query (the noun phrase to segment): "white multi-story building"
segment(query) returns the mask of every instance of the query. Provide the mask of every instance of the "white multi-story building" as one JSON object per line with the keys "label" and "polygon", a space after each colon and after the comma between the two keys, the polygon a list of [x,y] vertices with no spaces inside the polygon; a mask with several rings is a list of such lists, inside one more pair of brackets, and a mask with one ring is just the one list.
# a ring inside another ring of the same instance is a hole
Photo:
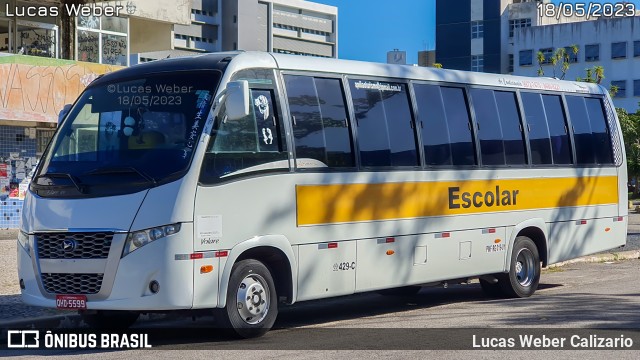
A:
{"label": "white multi-story building", "polygon": [[175,25],[173,35],[173,49],[168,51],[152,52],[134,55],[133,63],[204,52],[239,50],[255,50],[323,57],[337,57],[337,8],[309,1],[297,0],[191,0],[191,25]]}
{"label": "white multi-story building", "polygon": [[441,63],[445,68],[463,70],[499,73],[507,73],[512,72],[512,65],[514,41],[514,34],[521,28],[533,27],[579,21],[582,19],[573,15],[571,11],[559,12],[559,16],[547,16],[543,10],[548,6],[555,6],[548,0],[473,0],[464,1],[436,0],[436,62]]}
{"label": "white multi-story building", "polygon": [[601,83],[608,88],[614,84],[618,89],[614,101],[616,106],[624,108],[631,112],[636,112],[640,99],[640,17],[635,16],[626,18],[604,19],[522,29],[515,34],[514,41],[514,74],[530,76],[537,76],[539,68],[543,70],[545,76],[562,77],[561,64],[554,66],[548,63],[539,66],[536,56],[539,52],[551,54],[561,47],[569,47],[576,44],[580,50],[576,57],[570,51],[571,59],[570,67],[565,76],[567,80],[574,80],[579,77],[584,78],[586,74],[586,69],[596,66],[603,66],[605,78]]}
{"label": "white multi-story building", "polygon": [[[571,55],[571,64],[565,78],[569,80],[586,77],[585,69],[601,65],[605,70],[605,78],[602,84],[607,87],[614,84],[619,90],[614,99],[617,106],[633,111],[637,110],[640,97],[640,46],[640,20],[633,12],[622,8],[612,2],[603,7],[591,9],[600,10],[595,16],[586,16],[589,3],[564,3],[561,8],[547,0],[468,0],[469,9],[454,1],[436,0],[436,61],[443,64],[444,68],[502,73],[530,76],[538,76],[537,54],[541,51],[547,59],[559,48],[577,45],[579,49],[577,56]],[[555,75],[553,65],[544,63],[542,67],[545,76],[562,76],[561,65],[556,66]],[[585,6],[582,17],[578,5]],[[618,16],[604,17],[612,11]]]}

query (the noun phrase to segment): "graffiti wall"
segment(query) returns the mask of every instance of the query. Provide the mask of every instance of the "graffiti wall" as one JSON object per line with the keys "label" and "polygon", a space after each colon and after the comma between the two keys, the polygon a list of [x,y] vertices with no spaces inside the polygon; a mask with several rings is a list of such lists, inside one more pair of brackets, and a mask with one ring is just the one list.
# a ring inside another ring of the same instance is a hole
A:
{"label": "graffiti wall", "polygon": [[8,120],[49,122],[56,123],[58,114],[65,104],[73,102],[89,83],[99,75],[121,69],[119,66],[106,65],[19,55],[0,56],[0,120]]}

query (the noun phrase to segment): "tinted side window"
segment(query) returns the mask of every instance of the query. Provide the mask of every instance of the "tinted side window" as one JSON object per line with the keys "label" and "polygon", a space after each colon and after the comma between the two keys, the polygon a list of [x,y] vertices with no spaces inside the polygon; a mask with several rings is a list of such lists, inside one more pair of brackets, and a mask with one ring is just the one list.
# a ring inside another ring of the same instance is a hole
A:
{"label": "tinted side window", "polygon": [[566,96],[567,104],[573,127],[577,161],[578,164],[594,164],[596,161],[593,147],[594,143],[591,126],[587,109],[585,105],[584,98],[579,96]]}
{"label": "tinted side window", "polygon": [[578,96],[566,96],[573,127],[576,146],[576,152],[579,164],[613,164],[613,158],[611,140],[606,121],[603,105],[601,100],[596,98],[586,98]]}
{"label": "tinted side window", "polygon": [[444,165],[452,165],[452,156],[449,130],[441,93],[439,86],[434,85],[414,84],[414,90],[417,101],[417,106],[420,112],[420,119],[422,122],[422,138],[424,145],[425,160],[427,165],[433,166]]}
{"label": "tinted side window", "polygon": [[495,91],[494,93],[499,113],[503,136],[505,152],[506,164],[511,165],[526,164],[526,149],[524,140],[524,136],[521,124],[521,118],[517,103],[516,95],[512,92],[500,91]]}
{"label": "tinted side window", "polygon": [[498,111],[492,90],[478,89],[471,89],[471,94],[478,127],[478,134],[480,141],[481,158],[483,165],[505,165],[505,155],[502,131]]}
{"label": "tinted side window", "polygon": [[465,94],[463,88],[441,87],[442,97],[450,134],[450,139],[453,165],[476,165],[475,153],[470,126],[470,117]]}
{"label": "tinted side window", "polygon": [[549,131],[545,114],[544,108],[540,94],[523,92],[521,94],[527,124],[531,151],[532,163],[537,165],[544,164],[553,164]]}
{"label": "tinted side window", "polygon": [[[298,168],[323,166],[334,167],[351,167],[355,166],[352,150],[350,134],[341,83],[339,79],[329,79],[301,76],[285,75],[285,80],[289,105],[293,122],[293,131],[296,149],[296,164]],[[308,159],[317,160],[323,164],[315,164]]]}
{"label": "tinted side window", "polygon": [[543,102],[547,119],[550,135],[553,160],[554,164],[572,164],[571,156],[572,157],[568,131],[567,133],[566,118],[560,96],[552,95],[542,95]]}
{"label": "tinted side window", "polygon": [[585,102],[589,115],[594,144],[593,148],[594,148],[597,163],[602,164],[614,164],[613,159],[611,139],[607,124],[603,106],[601,99],[593,98],[585,98]]}
{"label": "tinted side window", "polygon": [[358,140],[362,166],[367,167],[392,166],[419,166],[417,151],[415,134],[412,128],[412,117],[409,100],[405,84],[365,80],[350,80],[350,89],[353,100],[358,130]]}

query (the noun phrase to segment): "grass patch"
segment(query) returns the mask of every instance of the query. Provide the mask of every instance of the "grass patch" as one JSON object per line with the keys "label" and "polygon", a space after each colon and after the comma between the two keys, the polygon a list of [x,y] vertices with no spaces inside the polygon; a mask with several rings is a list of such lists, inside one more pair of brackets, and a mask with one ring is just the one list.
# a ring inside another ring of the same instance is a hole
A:
{"label": "grass patch", "polygon": [[542,273],[557,273],[566,271],[561,267],[557,266],[551,266],[553,267],[549,267],[542,269]]}

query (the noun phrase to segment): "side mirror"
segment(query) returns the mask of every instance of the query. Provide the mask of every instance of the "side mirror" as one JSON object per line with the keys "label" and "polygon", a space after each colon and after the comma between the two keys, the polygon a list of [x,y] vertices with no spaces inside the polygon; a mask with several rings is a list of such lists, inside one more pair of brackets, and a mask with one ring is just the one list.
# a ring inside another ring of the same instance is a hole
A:
{"label": "side mirror", "polygon": [[59,113],[58,118],[58,125],[61,125],[62,122],[71,109],[72,108],[72,104],[65,104],[63,108]]}
{"label": "side mirror", "polygon": [[250,111],[250,98],[248,81],[244,80],[240,80],[227,83],[225,101],[227,118],[230,120],[239,120],[249,115]]}

